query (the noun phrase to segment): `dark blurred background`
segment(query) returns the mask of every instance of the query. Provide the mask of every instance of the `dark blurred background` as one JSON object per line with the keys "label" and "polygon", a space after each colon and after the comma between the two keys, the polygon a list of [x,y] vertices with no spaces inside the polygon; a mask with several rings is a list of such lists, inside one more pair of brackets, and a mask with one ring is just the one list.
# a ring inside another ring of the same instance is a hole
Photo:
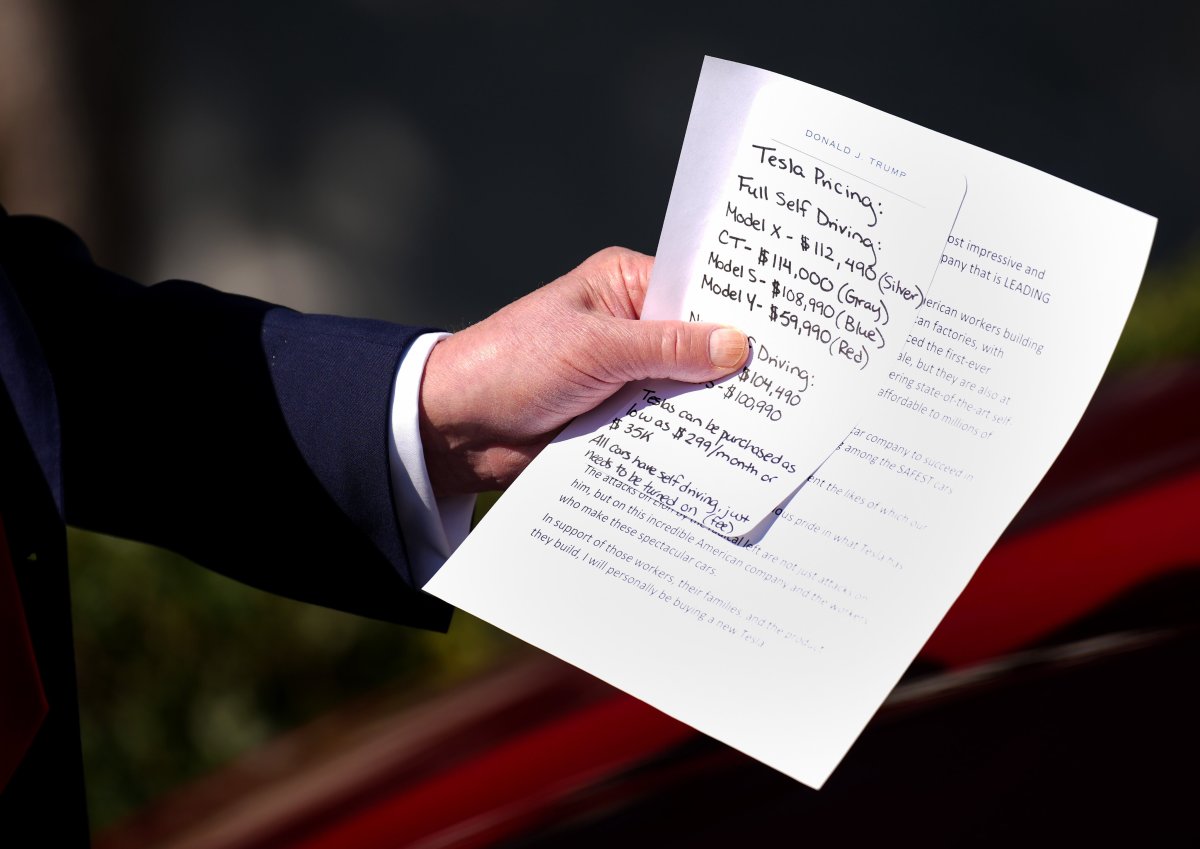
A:
{"label": "dark blurred background", "polygon": [[[1200,356],[1200,5],[1186,4],[886,2],[822,3],[442,2],[215,0],[202,4],[122,0],[0,0],[0,201],[11,211],[53,215],[80,232],[100,262],[145,282],[180,276],[297,307],[455,328],[477,320],[611,243],[654,252],[701,60],[705,53],[757,65],[818,85],[1025,163],[1156,216],[1160,223],[1147,279],[1111,368]],[[460,679],[520,649],[512,640],[464,616],[448,636],[425,635],[267,597],[145,546],[75,532],[72,561],[89,796],[95,828],[103,828],[178,785],[349,699],[400,698]]]}

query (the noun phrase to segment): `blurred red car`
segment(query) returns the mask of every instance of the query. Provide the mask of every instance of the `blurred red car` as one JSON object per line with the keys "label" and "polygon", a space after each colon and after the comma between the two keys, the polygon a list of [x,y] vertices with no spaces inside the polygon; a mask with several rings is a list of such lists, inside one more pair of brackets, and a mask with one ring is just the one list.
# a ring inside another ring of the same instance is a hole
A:
{"label": "blurred red car", "polygon": [[100,836],[97,846],[348,849],[372,847],[723,847],[762,844],[869,845],[867,841],[932,846],[1051,845],[1196,845],[1200,698],[1191,680],[1200,668],[1200,367],[1183,365],[1127,375],[1102,386],[1070,443],[826,787],[817,793],[553,659],[536,653],[469,685],[402,712],[369,718],[334,716],[276,743]]}

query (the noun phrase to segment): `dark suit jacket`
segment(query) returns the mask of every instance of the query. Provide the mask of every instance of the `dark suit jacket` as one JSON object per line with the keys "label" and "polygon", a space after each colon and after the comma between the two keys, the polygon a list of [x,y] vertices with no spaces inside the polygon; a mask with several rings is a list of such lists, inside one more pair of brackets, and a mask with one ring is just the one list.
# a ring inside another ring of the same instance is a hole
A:
{"label": "dark suit jacket", "polygon": [[[442,603],[412,588],[391,498],[387,454],[391,386],[401,354],[420,330],[380,322],[301,314],[248,298],[222,294],[190,282],[168,281],[148,288],[97,266],[75,234],[50,220],[8,216],[0,208],[0,505],[51,711],[30,752],[0,799],[0,845],[20,846],[31,827],[39,845],[80,845],[86,841],[65,548],[64,523],[157,544],[252,585],[284,595],[385,620],[439,630],[447,626],[450,612]],[[49,818],[36,812],[48,801],[56,813]]]}

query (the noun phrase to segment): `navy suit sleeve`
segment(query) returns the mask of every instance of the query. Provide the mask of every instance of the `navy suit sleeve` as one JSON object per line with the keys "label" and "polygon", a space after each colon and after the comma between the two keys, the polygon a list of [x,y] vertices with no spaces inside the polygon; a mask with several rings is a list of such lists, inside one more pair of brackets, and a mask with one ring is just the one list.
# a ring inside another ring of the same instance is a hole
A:
{"label": "navy suit sleeve", "polygon": [[34,327],[53,376],[61,420],[65,511],[69,524],[165,546],[205,566],[271,592],[380,619],[436,629],[448,626],[449,608],[410,586],[401,530],[392,505],[387,457],[391,391],[400,356],[420,330],[381,322],[306,315],[249,298],[220,293],[194,283],[172,280],[147,287],[96,266],[82,243],[65,227],[44,219],[5,216],[0,209],[0,259]]}

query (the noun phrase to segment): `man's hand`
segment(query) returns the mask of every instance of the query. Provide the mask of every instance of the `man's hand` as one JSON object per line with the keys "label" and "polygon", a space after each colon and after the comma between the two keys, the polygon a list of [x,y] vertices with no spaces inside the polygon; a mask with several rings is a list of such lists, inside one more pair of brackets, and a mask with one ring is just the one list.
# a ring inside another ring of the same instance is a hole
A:
{"label": "man's hand", "polygon": [[595,255],[569,273],[472,326],[436,344],[426,364],[420,395],[420,428],[430,480],[438,496],[499,489],[508,485],[568,421],[600,404],[629,381],[653,377],[698,382],[723,378],[743,365],[749,348],[744,333],[721,325],[675,321],[639,321],[653,258],[627,250],[611,247]]}

